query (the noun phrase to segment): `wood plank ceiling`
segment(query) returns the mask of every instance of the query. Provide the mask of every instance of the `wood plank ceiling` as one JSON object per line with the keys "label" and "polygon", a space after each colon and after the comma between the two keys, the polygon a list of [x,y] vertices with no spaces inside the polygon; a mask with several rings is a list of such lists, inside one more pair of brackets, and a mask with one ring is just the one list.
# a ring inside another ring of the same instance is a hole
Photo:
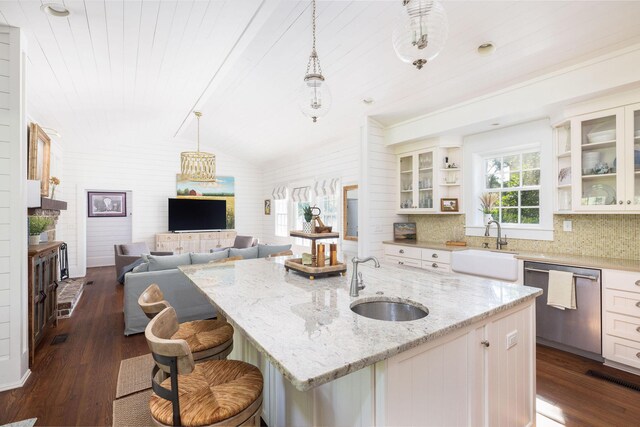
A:
{"label": "wood plank ceiling", "polygon": [[[29,42],[29,110],[35,119],[62,132],[65,144],[150,144],[182,144],[195,138],[195,124],[188,114],[195,107],[204,110],[202,140],[217,150],[263,163],[281,154],[350,134],[356,135],[364,115],[370,115],[387,125],[460,102],[615,49],[640,42],[640,2],[594,1],[444,1],[450,25],[449,40],[441,55],[420,71],[397,60],[391,44],[391,32],[400,10],[400,0],[362,1],[318,1],[318,53],[334,98],[330,114],[315,125],[298,112],[296,96],[304,74],[311,43],[309,1],[284,0],[178,0],[64,0],[71,14],[68,18],[54,18],[40,12],[41,1],[0,1],[0,22],[24,28]],[[499,48],[491,57],[479,57],[474,51],[479,44],[491,39]],[[364,105],[362,98],[373,97],[374,105]]]}

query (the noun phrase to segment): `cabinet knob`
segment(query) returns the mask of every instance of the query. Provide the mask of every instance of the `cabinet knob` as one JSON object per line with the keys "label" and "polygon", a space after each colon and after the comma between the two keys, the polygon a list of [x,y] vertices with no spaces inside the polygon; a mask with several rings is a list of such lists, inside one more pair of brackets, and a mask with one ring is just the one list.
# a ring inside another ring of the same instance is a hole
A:
{"label": "cabinet knob", "polygon": [[399,266],[400,265],[404,265],[404,262],[400,261],[398,261]]}
{"label": "cabinet knob", "polygon": [[636,357],[640,359],[640,352],[638,352],[637,354],[636,352]]}
{"label": "cabinet knob", "polygon": [[481,340],[481,345],[482,345],[487,348],[490,347],[490,342],[487,340],[483,340],[482,342]]}
{"label": "cabinet knob", "polygon": [[438,264],[437,263],[433,263],[432,266],[434,268],[438,268]]}
{"label": "cabinet knob", "polygon": [[635,281],[635,285],[638,286],[640,286],[640,280],[636,280],[638,281]]}
{"label": "cabinet knob", "polygon": [[400,254],[404,254],[406,252],[402,249],[400,249],[399,252]]}
{"label": "cabinet knob", "polygon": [[640,333],[640,327],[639,325],[636,329],[636,331]]}
{"label": "cabinet knob", "polygon": [[622,205],[623,203],[622,199],[621,201],[620,199],[619,204]]}
{"label": "cabinet knob", "polygon": [[627,200],[627,204],[630,205],[631,204],[631,200]]}
{"label": "cabinet knob", "polygon": [[436,258],[437,260],[438,256],[435,252],[433,255],[432,253],[432,258]]}
{"label": "cabinet knob", "polygon": [[637,303],[636,301],[636,305],[635,303],[636,307],[640,308],[640,301],[638,301]]}

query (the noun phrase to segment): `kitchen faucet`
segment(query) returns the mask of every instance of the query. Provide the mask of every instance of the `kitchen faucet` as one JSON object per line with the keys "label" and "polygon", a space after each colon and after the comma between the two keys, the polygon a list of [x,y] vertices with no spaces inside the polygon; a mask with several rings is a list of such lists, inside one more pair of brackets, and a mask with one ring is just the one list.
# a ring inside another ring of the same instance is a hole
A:
{"label": "kitchen faucet", "polygon": [[506,237],[506,233],[504,239],[501,238],[501,228],[500,223],[492,219],[487,223],[485,231],[485,237],[489,237],[490,235],[490,227],[492,223],[496,223],[497,228],[496,249],[500,250],[505,246],[508,244]]}
{"label": "kitchen faucet", "polygon": [[351,281],[350,292],[351,297],[359,297],[359,291],[365,288],[365,286],[363,282],[362,273],[358,273],[358,264],[367,262],[372,260],[375,264],[375,269],[380,267],[379,261],[375,257],[372,256],[362,259],[355,257],[352,259],[353,265],[353,269]]}

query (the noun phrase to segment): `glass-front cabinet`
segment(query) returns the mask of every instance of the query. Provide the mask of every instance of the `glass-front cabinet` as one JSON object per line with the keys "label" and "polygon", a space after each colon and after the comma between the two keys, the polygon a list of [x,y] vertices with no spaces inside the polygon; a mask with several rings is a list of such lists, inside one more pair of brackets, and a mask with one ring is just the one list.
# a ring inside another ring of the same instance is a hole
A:
{"label": "glass-front cabinet", "polygon": [[572,145],[572,163],[573,207],[573,211],[607,211],[611,212],[630,211],[640,211],[640,103],[576,117],[571,121]]}
{"label": "glass-front cabinet", "polygon": [[408,154],[399,155],[399,195],[399,212],[412,212],[429,211],[434,210],[434,197],[433,193],[434,181],[434,149]]}

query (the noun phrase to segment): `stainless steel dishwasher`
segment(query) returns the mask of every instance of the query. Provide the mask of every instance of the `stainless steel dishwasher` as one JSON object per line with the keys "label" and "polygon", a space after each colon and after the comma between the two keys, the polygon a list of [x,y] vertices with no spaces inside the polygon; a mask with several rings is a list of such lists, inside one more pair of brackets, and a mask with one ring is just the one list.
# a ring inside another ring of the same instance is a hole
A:
{"label": "stainless steel dishwasher", "polygon": [[[536,318],[537,342],[543,344],[584,356],[595,360],[602,361],[601,306],[601,271],[597,270],[534,262],[524,262],[524,285],[541,288],[544,293],[536,299]],[[569,309],[561,310],[547,305],[547,294],[550,269],[571,272],[574,276],[576,291],[576,310]]]}

